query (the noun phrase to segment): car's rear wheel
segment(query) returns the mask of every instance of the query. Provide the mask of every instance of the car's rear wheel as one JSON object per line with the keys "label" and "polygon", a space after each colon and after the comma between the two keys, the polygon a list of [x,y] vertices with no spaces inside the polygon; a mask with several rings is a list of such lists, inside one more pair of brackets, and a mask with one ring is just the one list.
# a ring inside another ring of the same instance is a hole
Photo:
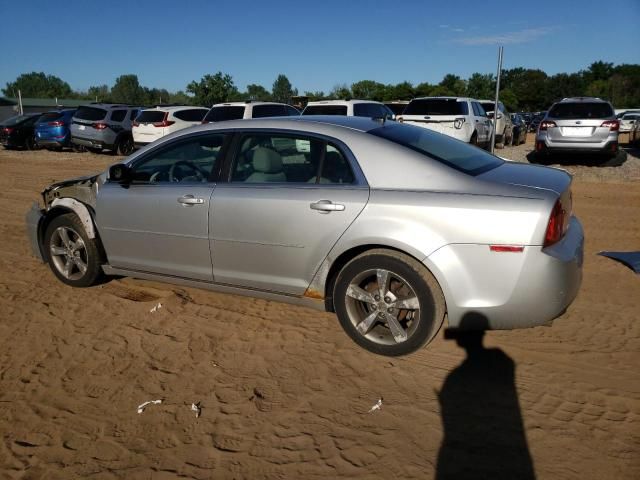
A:
{"label": "car's rear wheel", "polygon": [[58,279],[64,283],[76,287],[87,287],[96,283],[102,275],[101,264],[101,255],[96,240],[88,237],[82,224],[75,214],[69,213],[54,218],[46,229],[44,240],[44,252],[51,269]]}
{"label": "car's rear wheel", "polygon": [[445,312],[445,302],[441,289],[433,275],[420,263],[407,255],[392,250],[376,249],[365,253],[355,258],[345,265],[338,275],[335,283],[334,294],[335,309],[342,327],[357,344],[374,353],[390,356],[406,355],[419,349],[432,340],[442,324]]}
{"label": "car's rear wheel", "polygon": [[470,144],[476,146],[478,145],[477,134],[478,133],[474,131],[470,139]]}
{"label": "car's rear wheel", "polygon": [[26,138],[25,142],[25,146],[27,150],[34,150],[38,149],[38,145],[34,136],[30,136]]}
{"label": "car's rear wheel", "polygon": [[118,141],[117,148],[117,153],[121,155],[126,156],[133,152],[134,148],[134,142],[132,137],[127,135],[123,137]]}

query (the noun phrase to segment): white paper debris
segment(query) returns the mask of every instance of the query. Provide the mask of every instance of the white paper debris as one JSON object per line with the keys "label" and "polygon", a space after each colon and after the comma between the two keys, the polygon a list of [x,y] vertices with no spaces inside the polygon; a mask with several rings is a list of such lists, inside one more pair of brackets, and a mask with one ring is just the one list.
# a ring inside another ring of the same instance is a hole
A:
{"label": "white paper debris", "polygon": [[162,400],[160,399],[158,400],[153,400],[142,403],[144,404],[139,405],[137,409],[137,413],[140,414],[145,410],[146,406],[150,405],[151,404],[161,404],[162,402]]}
{"label": "white paper debris", "polygon": [[375,411],[376,410],[380,410],[382,406],[382,398],[380,398],[370,409],[367,413],[371,413]]}
{"label": "white paper debris", "polygon": [[163,304],[159,303],[157,305],[153,307],[150,311],[150,313],[154,313],[160,309],[161,307],[162,309],[162,305]]}
{"label": "white paper debris", "polygon": [[192,411],[196,412],[196,418],[200,418],[199,417],[201,414],[201,409],[199,401],[198,403],[192,403],[191,408]]}

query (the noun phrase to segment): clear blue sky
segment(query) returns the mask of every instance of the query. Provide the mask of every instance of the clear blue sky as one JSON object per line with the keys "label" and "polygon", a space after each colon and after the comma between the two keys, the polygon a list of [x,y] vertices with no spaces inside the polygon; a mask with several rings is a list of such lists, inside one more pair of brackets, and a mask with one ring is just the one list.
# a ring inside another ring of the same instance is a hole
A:
{"label": "clear blue sky", "polygon": [[270,90],[277,75],[283,72],[300,92],[321,90],[328,93],[335,85],[369,79],[385,83],[412,82],[438,83],[447,72],[466,78],[474,72],[495,73],[498,43],[505,46],[504,68],[521,67],[542,69],[549,74],[577,71],[598,60],[619,63],[640,63],[640,0],[594,1],[589,0],[553,1],[542,0],[526,1],[409,0],[379,1],[356,0],[188,1],[0,0],[0,87],[25,72],[40,71],[60,77],[77,90],[86,90],[90,85],[112,84],[120,74],[136,73],[142,85],[177,91],[205,74],[220,71],[230,74],[241,91],[250,83],[258,83]]}

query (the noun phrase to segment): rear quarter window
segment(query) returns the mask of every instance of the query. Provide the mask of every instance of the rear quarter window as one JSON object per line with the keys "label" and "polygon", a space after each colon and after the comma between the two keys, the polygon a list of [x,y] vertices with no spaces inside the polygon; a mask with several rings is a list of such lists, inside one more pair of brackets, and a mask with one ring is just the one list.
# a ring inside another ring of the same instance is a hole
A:
{"label": "rear quarter window", "polygon": [[204,118],[205,122],[216,122],[220,121],[242,119],[244,115],[245,107],[243,106],[221,106],[219,107],[215,107],[210,110]]}
{"label": "rear quarter window", "polygon": [[120,122],[124,120],[126,116],[127,110],[113,110],[111,114],[111,121],[118,122]]}
{"label": "rear quarter window", "polygon": [[200,109],[189,109],[187,110],[182,110],[178,111],[173,114],[174,117],[184,121],[191,122],[198,122],[202,121],[208,110]]}
{"label": "rear quarter window", "polygon": [[282,105],[258,105],[253,107],[252,114],[252,118],[263,118],[268,117],[283,116],[286,114],[284,109]]}

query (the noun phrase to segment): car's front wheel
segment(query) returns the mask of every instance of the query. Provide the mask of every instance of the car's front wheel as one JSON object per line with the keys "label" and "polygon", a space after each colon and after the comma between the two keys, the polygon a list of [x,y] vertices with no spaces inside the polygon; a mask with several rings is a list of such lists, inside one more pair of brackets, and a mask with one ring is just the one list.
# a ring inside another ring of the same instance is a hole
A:
{"label": "car's front wheel", "polygon": [[349,336],[362,347],[374,353],[390,356],[406,355],[419,349],[433,339],[443,322],[445,311],[444,297],[436,279],[422,264],[407,255],[391,250],[376,249],[364,253],[347,263],[339,273],[335,283],[334,294],[334,304],[340,323]]}
{"label": "car's front wheel", "polygon": [[95,239],[90,239],[78,217],[74,214],[70,213],[61,215],[53,219],[46,229],[44,240],[44,251],[51,269],[58,279],[68,285],[76,287],[87,287],[96,283],[102,275],[100,250]]}

